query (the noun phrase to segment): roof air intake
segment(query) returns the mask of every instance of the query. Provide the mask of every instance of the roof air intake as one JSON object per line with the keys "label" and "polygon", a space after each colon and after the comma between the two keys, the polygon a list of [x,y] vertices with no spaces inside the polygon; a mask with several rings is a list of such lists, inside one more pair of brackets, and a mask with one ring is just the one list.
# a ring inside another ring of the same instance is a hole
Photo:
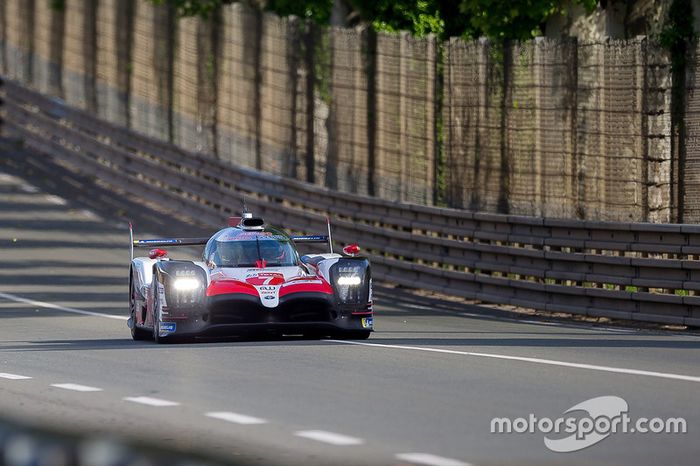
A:
{"label": "roof air intake", "polygon": [[241,228],[245,230],[263,230],[264,221],[262,218],[256,217],[251,217],[249,218],[243,218],[240,224]]}

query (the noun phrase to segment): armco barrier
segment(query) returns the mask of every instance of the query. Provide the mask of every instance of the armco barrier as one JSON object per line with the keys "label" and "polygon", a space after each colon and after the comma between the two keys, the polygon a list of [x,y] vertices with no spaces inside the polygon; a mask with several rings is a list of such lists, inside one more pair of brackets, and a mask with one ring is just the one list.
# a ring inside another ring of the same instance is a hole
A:
{"label": "armco barrier", "polygon": [[292,180],[232,166],[211,157],[195,154],[100,120],[87,113],[6,81],[4,115],[6,133],[23,139],[28,147],[57,159],[122,190],[168,207],[212,226],[223,225],[227,216],[236,214],[244,197],[249,207],[272,222],[295,231],[310,233],[324,230],[326,214],[333,217],[335,239],[342,243],[358,241],[372,257],[374,277],[406,286],[432,290],[481,301],[595,316],[698,326],[700,320],[700,260],[700,225],[612,223],[495,215],[396,203],[333,191]]}
{"label": "armco barrier", "polygon": [[30,424],[7,418],[3,415],[0,419],[0,466],[36,465],[105,466],[134,465],[165,466],[239,466],[251,463],[238,460],[234,462],[220,458],[214,458],[202,448],[192,448],[184,452],[179,448],[143,439],[137,442],[127,439],[123,439],[107,434],[101,434],[64,428],[50,427],[35,422]]}

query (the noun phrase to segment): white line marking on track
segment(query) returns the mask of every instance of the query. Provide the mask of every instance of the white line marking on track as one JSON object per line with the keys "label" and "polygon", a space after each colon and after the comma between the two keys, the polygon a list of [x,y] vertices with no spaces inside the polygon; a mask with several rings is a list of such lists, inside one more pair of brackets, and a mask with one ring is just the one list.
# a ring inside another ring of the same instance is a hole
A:
{"label": "white line marking on track", "polygon": [[614,373],[644,376],[668,379],[679,380],[700,383],[700,376],[695,376],[624,368],[587,364],[545,359],[496,354],[461,351],[435,348],[371,343],[343,340],[330,340],[320,340],[323,341],[353,345],[407,350],[449,354],[478,357],[499,359],[574,368],[591,370]]}
{"label": "white line marking on track", "polygon": [[403,453],[395,455],[395,457],[400,460],[407,461],[411,463],[419,464],[429,466],[470,466],[470,464],[457,460],[438,456],[426,453]]}
{"label": "white line marking on track", "polygon": [[342,446],[359,445],[365,443],[362,439],[325,431],[317,430],[310,430],[308,431],[301,431],[295,432],[296,436],[338,446]]}
{"label": "white line marking on track", "polygon": [[205,416],[216,419],[218,419],[237,424],[246,425],[264,424],[268,422],[266,420],[246,415],[230,412],[207,412]]}
{"label": "white line marking on track", "polygon": [[166,407],[177,406],[181,403],[161,399],[143,396],[138,397],[127,397],[123,398],[123,400],[141,404],[158,407]]}
{"label": "white line marking on track", "polygon": [[89,311],[65,307],[45,302],[28,299],[11,294],[0,292],[0,298],[3,298],[12,301],[28,304],[42,308],[51,309],[72,313],[121,320],[128,321],[128,316],[121,316],[109,314],[105,314]]}
{"label": "white line marking on track", "polygon": [[100,388],[70,383],[63,383],[61,384],[51,384],[52,387],[81,392],[93,392],[102,391],[102,389]]}
{"label": "white line marking on track", "polygon": [[32,377],[14,374],[8,373],[0,373],[0,378],[12,380],[22,380],[31,379]]}

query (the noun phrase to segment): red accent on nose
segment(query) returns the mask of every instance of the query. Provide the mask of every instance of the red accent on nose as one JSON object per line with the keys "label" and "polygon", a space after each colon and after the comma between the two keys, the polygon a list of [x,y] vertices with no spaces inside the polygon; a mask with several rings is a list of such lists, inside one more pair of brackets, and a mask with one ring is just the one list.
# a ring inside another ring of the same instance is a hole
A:
{"label": "red accent on nose", "polygon": [[259,268],[265,268],[266,266],[266,260],[264,259],[260,260],[256,260],[256,267]]}
{"label": "red accent on nose", "polygon": [[347,255],[352,256],[356,255],[360,252],[360,248],[358,244],[352,244],[345,246],[343,249],[343,253]]}
{"label": "red accent on nose", "polygon": [[156,249],[151,249],[149,252],[149,258],[151,259],[155,259],[167,256],[167,250],[162,249],[158,248],[154,248]]}

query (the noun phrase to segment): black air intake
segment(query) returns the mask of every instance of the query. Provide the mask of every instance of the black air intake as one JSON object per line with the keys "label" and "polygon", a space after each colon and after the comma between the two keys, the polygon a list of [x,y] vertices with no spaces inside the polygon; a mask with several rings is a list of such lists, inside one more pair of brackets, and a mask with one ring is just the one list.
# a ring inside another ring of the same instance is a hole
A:
{"label": "black air intake", "polygon": [[262,228],[264,224],[264,220],[261,218],[250,217],[252,218],[244,218],[241,220],[241,224],[240,224],[243,229],[257,229]]}

